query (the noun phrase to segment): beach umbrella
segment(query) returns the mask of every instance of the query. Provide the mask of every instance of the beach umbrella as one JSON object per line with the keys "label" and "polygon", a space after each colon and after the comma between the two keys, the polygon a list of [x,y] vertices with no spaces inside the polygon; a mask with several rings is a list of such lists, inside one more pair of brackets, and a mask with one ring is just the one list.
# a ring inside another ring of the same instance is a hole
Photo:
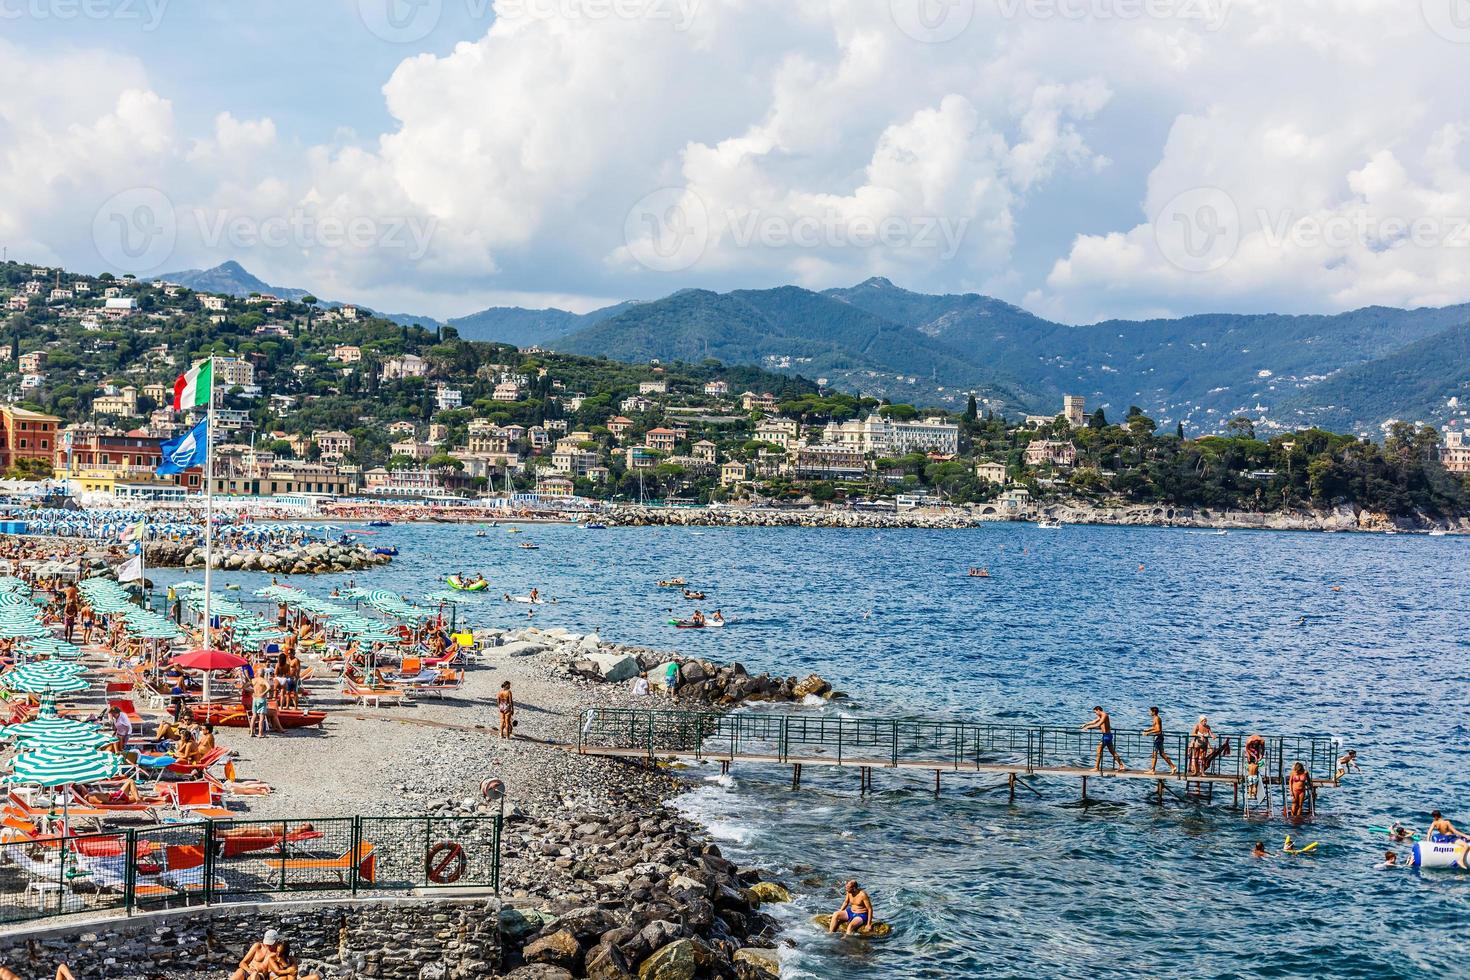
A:
{"label": "beach umbrella", "polygon": [[67,658],[75,658],[84,655],[81,647],[58,638],[46,637],[24,640],[20,645],[20,649],[29,655],[42,655],[57,656]]}
{"label": "beach umbrella", "polygon": [[7,618],[0,618],[0,639],[12,639],[34,637],[41,637],[49,635],[51,631],[33,618],[27,621]]}
{"label": "beach umbrella", "polygon": [[79,675],[84,668],[75,664],[64,664],[48,661],[40,663],[29,663],[14,668],[0,676],[0,685],[10,690],[28,693],[52,694],[82,691],[90,687],[90,683]]}
{"label": "beach umbrella", "polygon": [[3,781],[13,784],[31,784],[49,788],[97,781],[115,777],[121,769],[122,761],[119,755],[90,749],[74,750],[50,747],[19,755],[12,762],[12,772]]}
{"label": "beach umbrella", "polygon": [[74,719],[58,717],[52,704],[43,707],[40,717],[28,721],[0,728],[0,738],[17,743],[17,751],[28,751],[69,746],[91,748],[97,748],[114,741],[114,735],[92,724]]}
{"label": "beach umbrella", "polygon": [[232,670],[247,666],[250,661],[224,651],[209,649],[195,649],[175,658],[172,662],[175,666],[203,671],[204,675],[202,698],[205,703],[212,702],[211,687],[211,676],[214,671]]}

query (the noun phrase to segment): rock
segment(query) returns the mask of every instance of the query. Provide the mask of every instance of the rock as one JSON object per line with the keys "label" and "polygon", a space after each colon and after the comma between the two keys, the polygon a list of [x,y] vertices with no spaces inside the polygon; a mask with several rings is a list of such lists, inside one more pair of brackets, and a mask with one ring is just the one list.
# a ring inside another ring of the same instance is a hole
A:
{"label": "rock", "polygon": [[813,674],[794,686],[792,693],[793,697],[799,700],[809,696],[823,696],[832,692],[832,686],[818,675]]}
{"label": "rock", "polygon": [[780,884],[773,882],[758,882],[750,887],[749,891],[764,904],[777,904],[791,902],[791,897],[789,890]]}
{"label": "rock", "polygon": [[552,914],[535,909],[505,908],[499,914],[499,931],[511,940],[516,941],[540,931],[543,927],[556,920]]}
{"label": "rock", "polygon": [[610,912],[595,908],[581,908],[568,913],[560,917],[547,928],[569,931],[581,944],[590,943],[606,932],[616,929],[619,924],[617,920]]}
{"label": "rock", "polygon": [[564,968],[539,963],[525,965],[505,975],[507,980],[574,980],[572,973]]}
{"label": "rock", "polygon": [[779,957],[775,950],[748,947],[738,950],[734,955],[733,959],[738,980],[780,980],[780,964]]}
{"label": "rock", "polygon": [[583,950],[571,930],[561,929],[534,941],[526,946],[523,955],[529,963],[543,963],[575,971],[580,964]]}
{"label": "rock", "polygon": [[651,951],[659,949],[675,941],[684,935],[684,931],[679,925],[667,920],[660,919],[651,922],[641,930],[638,937],[644,948]]}
{"label": "rock", "polygon": [[691,939],[680,939],[661,948],[640,965],[638,973],[639,980],[690,980],[709,967],[714,958],[709,947],[699,940]]}
{"label": "rock", "polygon": [[589,653],[583,659],[592,663],[604,681],[614,683],[630,680],[639,673],[639,664],[636,658],[627,655],[608,653]]}
{"label": "rock", "polygon": [[504,644],[495,650],[499,655],[510,657],[523,657],[532,656],[540,653],[547,649],[546,645],[540,643],[528,641],[518,641]]}
{"label": "rock", "polygon": [[616,944],[603,943],[590,950],[586,957],[585,974],[588,980],[629,980],[633,975],[627,958]]}
{"label": "rock", "polygon": [[[666,662],[656,665],[650,672],[649,680],[652,687],[661,690],[667,690],[666,680],[669,662]],[[673,662],[677,670],[678,667],[677,662]]]}

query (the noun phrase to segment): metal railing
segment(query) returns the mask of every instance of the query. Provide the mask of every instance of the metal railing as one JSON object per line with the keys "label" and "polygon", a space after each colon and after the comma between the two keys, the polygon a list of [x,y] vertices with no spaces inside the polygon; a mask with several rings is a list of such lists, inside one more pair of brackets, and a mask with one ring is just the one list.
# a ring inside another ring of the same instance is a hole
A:
{"label": "metal railing", "polygon": [[218,820],[160,825],[65,837],[33,837],[10,833],[0,845],[0,926],[78,913],[124,915],[182,904],[211,904],[254,901],[306,893],[376,894],[455,887],[499,888],[502,815],[466,817],[346,817],[276,820]]}
{"label": "metal railing", "polygon": [[[816,762],[860,766],[899,766],[982,771],[990,767],[1023,772],[1093,767],[1102,735],[1073,728],[905,719],[855,718],[800,713],[746,712],[727,714],[665,710],[599,708],[582,714],[577,737],[578,752],[603,750],[638,751],[651,758],[663,753],[714,759],[741,759],[786,763]],[[1164,754],[1187,776],[1245,778],[1244,735],[1217,732],[1206,748],[1184,733],[1165,733]],[[1265,736],[1265,754],[1257,770],[1274,782],[1284,777],[1294,763],[1300,760],[1317,784],[1335,782],[1335,741],[1323,736]],[[1154,752],[1154,738],[1133,732],[1114,731],[1114,746],[1129,768],[1147,768]],[[1103,769],[1113,768],[1112,755],[1103,750]],[[1155,761],[1161,772],[1169,771],[1163,759]]]}

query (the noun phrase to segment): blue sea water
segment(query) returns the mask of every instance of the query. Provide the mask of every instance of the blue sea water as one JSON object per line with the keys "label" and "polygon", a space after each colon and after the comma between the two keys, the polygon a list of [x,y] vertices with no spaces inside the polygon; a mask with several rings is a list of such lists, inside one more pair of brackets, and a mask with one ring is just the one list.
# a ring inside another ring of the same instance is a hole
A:
{"label": "blue sea water", "polygon": [[[1159,704],[1172,731],[1207,713],[1217,730],[1332,735],[1358,750],[1366,772],[1327,792],[1312,825],[1290,829],[1277,818],[1246,820],[1228,806],[1150,802],[1145,783],[1094,782],[1092,806],[1079,806],[1076,780],[1042,780],[1042,797],[1009,801],[980,779],[950,778],[936,800],[929,776],[877,771],[873,796],[859,797],[856,773],[808,770],[794,792],[788,770],[737,766],[729,779],[694,769],[683,807],[711,827],[729,856],[770,867],[795,888],[797,901],[780,911],[797,946],[786,957],[790,973],[828,978],[993,976],[1366,977],[1470,977],[1470,874],[1372,870],[1388,845],[1365,828],[1399,818],[1423,828],[1433,807],[1470,826],[1470,646],[1463,613],[1470,542],[1463,539],[1126,528],[995,526],[965,532],[533,527],[522,535],[423,525],[388,528],[373,540],[400,546],[402,557],[370,581],[416,597],[448,573],[482,570],[496,595],[536,588],[562,601],[536,609],[535,624],[600,631],[606,639],[664,647],[780,674],[821,673],[856,702],[824,709],[1023,723],[1082,724],[1094,703],[1107,705],[1122,731],[1145,728],[1148,704]],[[811,914],[835,908],[846,877],[859,877],[896,933],[886,941],[831,940],[808,923]],[[735,622],[723,631],[676,631],[666,619],[691,607],[655,582],[682,574]],[[1323,844],[1314,856],[1255,861],[1247,855],[1256,839],[1276,850],[1285,832]],[[472,618],[487,625],[524,624],[526,608],[487,602]],[[989,567],[991,579],[968,579],[969,566]],[[302,584],[324,594],[332,578]],[[260,576],[225,576],[253,588]]]}

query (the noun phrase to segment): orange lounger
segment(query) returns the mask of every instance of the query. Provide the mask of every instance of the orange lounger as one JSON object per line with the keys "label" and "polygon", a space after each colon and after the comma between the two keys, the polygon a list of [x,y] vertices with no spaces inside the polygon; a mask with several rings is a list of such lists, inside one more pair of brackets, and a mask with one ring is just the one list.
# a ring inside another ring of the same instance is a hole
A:
{"label": "orange lounger", "polygon": [[340,881],[355,866],[360,876],[366,881],[371,882],[375,880],[375,860],[373,844],[362,842],[355,848],[336,858],[298,858],[272,859],[266,862],[269,867],[279,871],[334,871]]}

